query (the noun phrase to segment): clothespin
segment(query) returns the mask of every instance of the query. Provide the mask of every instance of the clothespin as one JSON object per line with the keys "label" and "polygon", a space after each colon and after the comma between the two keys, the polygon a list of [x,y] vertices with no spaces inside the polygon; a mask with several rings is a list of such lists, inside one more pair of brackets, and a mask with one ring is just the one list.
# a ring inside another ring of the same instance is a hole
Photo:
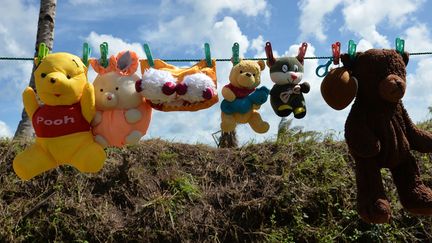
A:
{"label": "clothespin", "polygon": [[46,45],[46,44],[42,42],[42,43],[39,44],[38,55],[38,61],[39,63],[48,55],[49,51],[49,50]]}
{"label": "clothespin", "polygon": [[147,58],[148,63],[150,67],[154,67],[154,62],[151,51],[148,44],[145,43],[143,46],[144,48],[145,54]]}
{"label": "clothespin", "polygon": [[239,56],[239,45],[236,41],[233,45],[232,50],[232,59],[233,65],[237,65],[240,61]]}
{"label": "clothespin", "polygon": [[351,59],[354,59],[355,57],[356,50],[356,46],[357,46],[353,40],[349,40],[348,47],[348,53]]}
{"label": "clothespin", "polygon": [[305,42],[304,42],[300,45],[298,53],[297,58],[300,62],[301,63],[303,64],[304,62],[304,58],[307,50],[308,44]]}
{"label": "clothespin", "polygon": [[205,56],[207,64],[208,67],[212,67],[212,63],[210,49],[210,45],[207,43],[204,44]]}
{"label": "clothespin", "polygon": [[336,42],[332,44],[332,52],[333,64],[335,65],[339,65],[340,54],[340,50],[341,44],[340,42]]}
{"label": "clothespin", "polygon": [[275,62],[276,61],[273,55],[271,43],[270,42],[266,42],[265,50],[268,64],[270,65],[268,66],[272,66]]}
{"label": "clothespin", "polygon": [[108,43],[106,42],[102,42],[104,43],[100,44],[100,48],[101,58],[99,60],[100,65],[101,65],[105,68],[109,65],[108,56]]}
{"label": "clothespin", "polygon": [[404,52],[404,47],[405,41],[402,39],[398,37],[397,37],[395,41],[396,52],[397,51],[401,56]]}
{"label": "clothespin", "polygon": [[82,60],[86,67],[87,66],[88,68],[89,62],[89,57],[91,54],[91,48],[90,48],[88,43],[85,42],[83,45],[83,56]]}
{"label": "clothespin", "polygon": [[[322,65],[319,65],[316,69],[316,75],[319,77],[324,77],[328,74],[330,65],[333,63],[333,57],[331,58],[327,61],[328,62]],[[321,75],[319,72],[320,72],[320,69],[324,69],[324,71]]]}

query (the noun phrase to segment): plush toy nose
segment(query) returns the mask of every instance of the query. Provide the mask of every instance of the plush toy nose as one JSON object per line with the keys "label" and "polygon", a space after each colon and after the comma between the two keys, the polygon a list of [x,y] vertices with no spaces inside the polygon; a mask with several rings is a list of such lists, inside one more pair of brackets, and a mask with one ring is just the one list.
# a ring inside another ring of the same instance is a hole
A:
{"label": "plush toy nose", "polygon": [[107,98],[108,100],[112,100],[112,96],[110,95],[108,95]]}
{"label": "plush toy nose", "polygon": [[54,84],[56,81],[56,79],[55,78],[51,78],[50,81],[50,82]]}
{"label": "plush toy nose", "polygon": [[291,77],[293,81],[297,79],[298,78],[295,74],[291,74]]}
{"label": "plush toy nose", "polygon": [[251,77],[252,75],[250,73],[246,73],[246,76]]}
{"label": "plush toy nose", "polygon": [[135,88],[138,93],[142,91],[143,90],[142,85],[142,79],[140,79],[136,81],[135,84]]}

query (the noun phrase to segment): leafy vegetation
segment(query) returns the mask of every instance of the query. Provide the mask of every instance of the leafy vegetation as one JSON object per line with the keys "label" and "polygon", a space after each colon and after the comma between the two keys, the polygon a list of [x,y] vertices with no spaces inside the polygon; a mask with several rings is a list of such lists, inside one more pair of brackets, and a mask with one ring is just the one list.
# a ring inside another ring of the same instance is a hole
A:
{"label": "leafy vegetation", "polygon": [[[344,143],[335,139],[333,135],[314,132],[305,132],[298,128],[289,128],[289,124],[278,136],[277,141],[246,145],[236,149],[218,149],[203,145],[191,145],[154,140],[147,140],[136,146],[107,149],[108,159],[102,171],[96,174],[82,174],[67,165],[39,176],[28,182],[21,182],[13,172],[11,165],[15,154],[28,146],[29,142],[0,141],[0,242],[37,241],[72,241],[79,242],[134,241],[249,242],[343,242],[362,241],[369,242],[432,241],[432,217],[414,217],[401,208],[390,174],[387,170],[382,170],[388,197],[392,203],[393,219],[389,225],[370,225],[361,221],[356,212],[355,200],[356,194],[352,160]],[[432,186],[432,160],[429,154],[417,154],[426,185]],[[428,129],[432,126],[426,121],[421,126]]]}

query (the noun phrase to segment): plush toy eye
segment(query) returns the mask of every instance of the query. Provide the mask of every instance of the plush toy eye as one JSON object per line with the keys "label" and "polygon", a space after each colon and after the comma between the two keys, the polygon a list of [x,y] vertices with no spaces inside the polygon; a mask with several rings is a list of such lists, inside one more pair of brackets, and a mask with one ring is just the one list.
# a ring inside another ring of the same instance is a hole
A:
{"label": "plush toy eye", "polygon": [[240,69],[240,73],[243,73],[242,69],[241,71]]}
{"label": "plush toy eye", "polygon": [[41,77],[44,78],[48,75],[45,73],[41,73]]}
{"label": "plush toy eye", "polygon": [[70,79],[72,77],[69,75],[67,75],[67,79]]}
{"label": "plush toy eye", "polygon": [[100,92],[103,92],[103,89],[100,89]]}
{"label": "plush toy eye", "polygon": [[256,75],[257,74],[253,74],[254,78]]}
{"label": "plush toy eye", "polygon": [[297,65],[294,65],[294,72],[298,72],[299,68]]}
{"label": "plush toy eye", "polygon": [[288,70],[288,66],[287,65],[283,65],[282,67],[282,71],[286,73]]}
{"label": "plush toy eye", "polygon": [[119,90],[118,86],[117,88],[116,86],[116,90]]}

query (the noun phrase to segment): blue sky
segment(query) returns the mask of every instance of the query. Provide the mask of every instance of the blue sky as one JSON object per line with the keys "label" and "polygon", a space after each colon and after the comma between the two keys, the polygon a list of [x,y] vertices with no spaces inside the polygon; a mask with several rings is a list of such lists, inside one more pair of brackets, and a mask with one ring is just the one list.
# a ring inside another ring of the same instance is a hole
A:
{"label": "blue sky", "polygon": [[[142,44],[149,43],[155,58],[203,58],[203,42],[210,42],[213,57],[230,58],[232,43],[240,42],[240,55],[250,57],[264,57],[264,43],[271,40],[275,55],[294,55],[300,42],[309,42],[307,56],[327,56],[331,54],[330,45],[336,41],[342,42],[342,52],[346,52],[348,40],[353,39],[358,44],[358,51],[373,48],[394,48],[394,39],[399,36],[406,40],[406,51],[432,51],[431,20],[430,12],[432,5],[430,1],[420,0],[329,0],[325,1],[317,0],[290,1],[242,0],[233,1],[227,0],[210,1],[194,0],[137,1],[92,0],[58,0],[55,29],[54,52],[66,51],[80,56],[83,42],[87,42],[92,46],[94,58],[99,56],[99,44],[104,41],[108,42],[110,55],[125,49],[132,49],[144,58]],[[40,1],[26,0],[0,0],[0,56],[29,57],[33,55]],[[164,113],[155,112],[146,138],[160,137],[169,140],[192,143],[214,143],[210,134],[219,130],[220,116],[219,106],[215,105],[210,109],[193,113],[187,112]],[[10,62],[0,61],[0,136],[12,136],[19,121],[22,109],[21,93],[28,83],[32,62]],[[349,108],[342,111],[334,111],[325,104],[319,92],[319,86],[322,79],[315,76],[315,68],[326,61],[306,60],[304,81],[311,83],[311,92],[305,96],[309,114],[304,119],[294,120],[293,125],[303,126],[305,130],[332,131],[341,134]],[[403,101],[413,120],[417,122],[429,118],[427,107],[432,105],[432,56],[411,57],[408,69],[408,89]],[[246,124],[238,127],[239,137],[242,143],[274,139],[280,118],[275,116],[268,103],[260,109],[264,120],[270,121],[271,129],[266,135],[256,135]],[[219,62],[217,66],[218,83],[219,89],[228,82],[228,75],[232,64]],[[266,67],[262,74],[263,84],[270,88],[272,84]],[[90,69],[88,81],[93,82],[95,73]],[[180,63],[185,67],[191,63]]]}

